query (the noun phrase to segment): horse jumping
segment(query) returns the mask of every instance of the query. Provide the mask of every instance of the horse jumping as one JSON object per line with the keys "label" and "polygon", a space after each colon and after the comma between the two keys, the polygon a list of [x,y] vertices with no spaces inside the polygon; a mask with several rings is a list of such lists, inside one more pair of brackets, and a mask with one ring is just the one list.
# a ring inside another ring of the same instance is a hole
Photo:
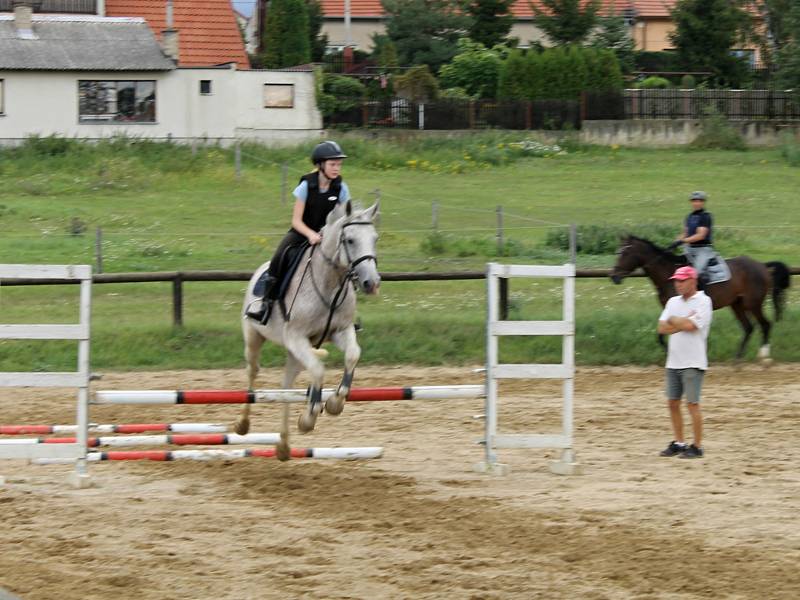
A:
{"label": "horse jumping", "polygon": [[[253,390],[260,367],[260,352],[265,339],[286,347],[287,357],[282,383],[283,388],[290,388],[303,367],[310,373],[311,381],[306,408],[298,420],[298,429],[302,434],[313,430],[318,416],[323,409],[322,390],[325,367],[321,360],[328,353],[320,348],[323,342],[331,341],[344,352],[345,370],[335,394],[324,402],[324,410],[333,416],[341,413],[352,383],[354,370],[361,355],[354,327],[356,301],[352,280],[367,294],[376,294],[381,283],[377,267],[377,233],[374,223],[379,208],[378,203],[363,211],[355,212],[349,202],[336,207],[328,216],[320,244],[306,249],[299,266],[286,288],[284,310],[276,308],[265,326],[245,316],[249,307],[260,299],[253,292],[259,277],[269,263],[261,265],[250,280],[245,296],[242,311],[242,323],[249,390]],[[289,459],[288,423],[290,406],[286,403],[282,407],[281,440],[277,447],[277,456],[282,460]],[[249,429],[250,404],[246,404],[234,430],[243,436]]]}
{"label": "horse jumping", "polygon": [[[754,327],[749,316],[754,317],[761,327],[762,344],[758,354],[759,359],[769,359],[769,339],[771,324],[764,314],[763,305],[766,297],[771,288],[776,321],[781,319],[785,297],[784,291],[790,286],[790,271],[784,263],[777,261],[761,263],[745,255],[727,260],[732,277],[727,281],[707,286],[704,291],[711,298],[714,310],[729,306],[744,330],[744,335],[735,356],[741,360]],[[617,254],[617,260],[610,276],[614,283],[618,284],[636,269],[641,268],[656,287],[659,300],[662,306],[677,293],[670,278],[677,267],[688,263],[686,257],[674,254],[645,239],[630,235],[622,237]]]}

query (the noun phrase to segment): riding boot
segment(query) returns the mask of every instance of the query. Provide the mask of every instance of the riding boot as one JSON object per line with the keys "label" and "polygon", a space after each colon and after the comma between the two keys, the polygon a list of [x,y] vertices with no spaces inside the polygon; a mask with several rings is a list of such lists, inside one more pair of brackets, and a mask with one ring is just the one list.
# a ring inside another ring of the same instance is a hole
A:
{"label": "riding boot", "polygon": [[698,290],[703,291],[707,288],[708,283],[709,279],[709,275],[706,273],[701,273],[698,277]]}
{"label": "riding boot", "polygon": [[275,298],[273,296],[273,289],[277,283],[277,278],[268,275],[264,280],[264,287],[263,296],[261,302],[261,307],[257,310],[249,310],[246,312],[246,316],[259,322],[260,324],[265,325],[269,318]]}

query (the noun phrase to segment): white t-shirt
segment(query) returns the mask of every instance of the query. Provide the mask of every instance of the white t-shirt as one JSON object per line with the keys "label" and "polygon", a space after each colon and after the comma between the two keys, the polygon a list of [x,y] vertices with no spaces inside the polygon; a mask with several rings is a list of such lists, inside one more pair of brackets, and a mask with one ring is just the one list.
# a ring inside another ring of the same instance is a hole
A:
{"label": "white t-shirt", "polygon": [[680,331],[669,336],[668,350],[666,368],[674,369],[695,368],[704,370],[708,369],[707,352],[707,340],[712,319],[713,309],[711,299],[702,291],[698,291],[686,301],[681,295],[670,298],[660,316],[658,321],[666,321],[672,316],[688,318],[694,322],[697,327],[695,331]]}

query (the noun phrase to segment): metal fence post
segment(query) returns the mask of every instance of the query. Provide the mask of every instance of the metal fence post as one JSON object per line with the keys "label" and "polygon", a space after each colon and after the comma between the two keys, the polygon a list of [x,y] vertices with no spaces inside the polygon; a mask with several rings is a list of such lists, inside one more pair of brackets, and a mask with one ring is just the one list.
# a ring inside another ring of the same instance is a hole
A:
{"label": "metal fence post", "polygon": [[183,326],[183,302],[182,285],[183,281],[182,276],[179,272],[173,280],[173,325],[178,327]]}
{"label": "metal fence post", "polygon": [[425,106],[423,102],[418,105],[418,130],[424,130],[424,124],[425,116],[424,118]]}
{"label": "metal fence post", "polygon": [[497,248],[498,256],[503,256],[504,250],[503,218],[503,207],[499,204],[496,208],[497,226],[496,236],[497,240]]}
{"label": "metal fence post", "polygon": [[283,162],[281,166],[281,201],[284,206],[287,202],[288,174],[288,166],[286,162]]}
{"label": "metal fence post", "polygon": [[238,141],[235,144],[235,176],[238,182],[241,177],[241,147]]}
{"label": "metal fence post", "polygon": [[102,228],[97,227],[96,232],[95,245],[96,267],[96,273],[103,273],[103,266],[102,243]]}

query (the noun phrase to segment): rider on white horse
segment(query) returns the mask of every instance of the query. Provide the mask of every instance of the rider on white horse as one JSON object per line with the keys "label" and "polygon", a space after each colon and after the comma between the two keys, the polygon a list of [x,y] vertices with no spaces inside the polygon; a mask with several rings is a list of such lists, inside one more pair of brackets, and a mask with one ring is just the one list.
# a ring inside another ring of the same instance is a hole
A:
{"label": "rider on white horse", "polygon": [[310,173],[302,177],[293,192],[296,200],[293,210],[291,222],[292,227],[280,243],[270,262],[268,270],[264,277],[264,290],[261,305],[258,310],[247,310],[246,315],[262,324],[266,323],[269,318],[274,300],[277,299],[279,278],[284,254],[292,247],[301,245],[306,241],[311,245],[317,245],[322,239],[319,232],[325,224],[327,215],[336,207],[337,203],[346,203],[350,198],[349,188],[340,176],[343,159],[347,158],[338,143],[331,141],[326,141],[316,145],[310,158],[316,169]]}

